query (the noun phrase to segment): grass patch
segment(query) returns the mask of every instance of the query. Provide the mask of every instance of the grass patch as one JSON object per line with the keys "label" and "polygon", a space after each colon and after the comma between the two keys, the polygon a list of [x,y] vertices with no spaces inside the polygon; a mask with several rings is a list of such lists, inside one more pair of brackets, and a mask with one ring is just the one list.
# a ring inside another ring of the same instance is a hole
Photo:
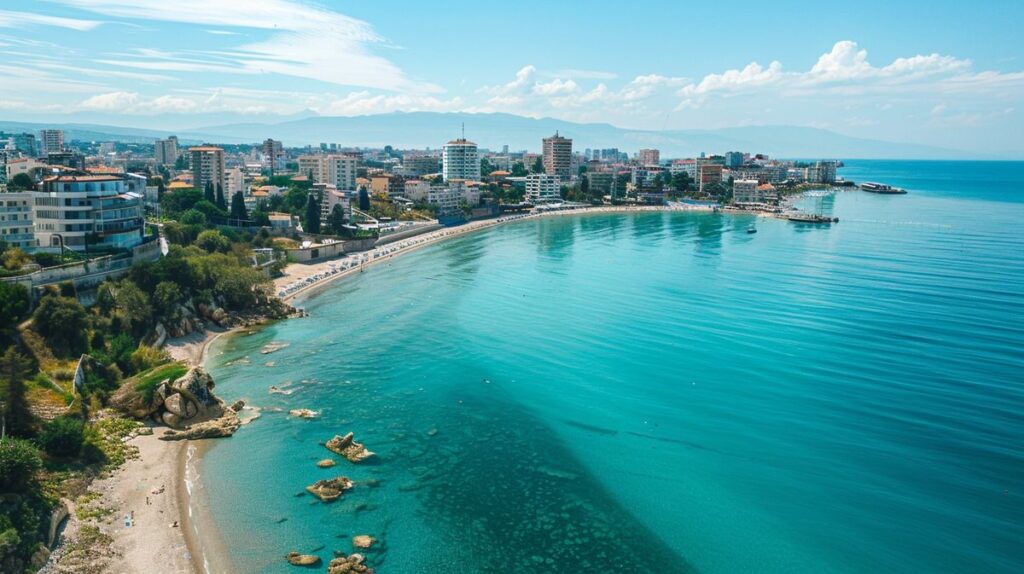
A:
{"label": "grass patch", "polygon": [[188,371],[189,367],[181,362],[175,362],[159,366],[135,376],[135,390],[142,392],[145,399],[148,402],[152,401],[154,392],[161,382],[165,380],[174,380],[182,376]]}

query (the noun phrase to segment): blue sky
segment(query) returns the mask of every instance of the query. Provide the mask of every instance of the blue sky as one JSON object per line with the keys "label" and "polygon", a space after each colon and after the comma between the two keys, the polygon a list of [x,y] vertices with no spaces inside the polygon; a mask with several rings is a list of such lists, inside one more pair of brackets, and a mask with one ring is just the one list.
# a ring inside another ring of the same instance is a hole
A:
{"label": "blue sky", "polygon": [[310,110],[327,115],[354,115],[402,110],[502,112],[650,129],[714,128],[747,125],[803,125],[821,127],[852,135],[930,144],[989,153],[1020,155],[1024,122],[1024,46],[1019,33],[1024,3],[1005,1],[970,3],[946,1],[866,2],[585,2],[355,2],[288,0],[0,0],[0,117],[11,120],[71,116],[86,121],[97,117],[139,127],[172,113],[187,128],[213,114],[247,114],[258,120]]}

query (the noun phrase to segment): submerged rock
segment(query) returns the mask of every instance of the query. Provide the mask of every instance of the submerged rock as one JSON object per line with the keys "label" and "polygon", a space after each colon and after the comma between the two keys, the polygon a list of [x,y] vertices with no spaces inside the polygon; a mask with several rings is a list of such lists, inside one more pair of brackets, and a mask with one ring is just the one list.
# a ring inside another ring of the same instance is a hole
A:
{"label": "submerged rock", "polygon": [[351,489],[355,484],[348,478],[343,476],[331,479],[319,480],[312,485],[307,487],[306,490],[324,502],[331,502],[341,497],[345,491]]}
{"label": "submerged rock", "polygon": [[375,540],[372,536],[366,535],[358,535],[353,537],[352,542],[354,547],[358,548],[367,549],[371,547]]}
{"label": "submerged rock", "polygon": [[348,556],[343,555],[336,558],[332,559],[328,566],[328,574],[373,574],[374,570],[368,567],[364,564],[365,559],[361,554],[355,553]]}
{"label": "submerged rock", "polygon": [[321,412],[308,409],[303,409],[293,409],[289,411],[289,416],[306,419],[313,419],[319,416]]}
{"label": "submerged rock", "polygon": [[325,444],[326,448],[344,457],[351,462],[357,463],[376,454],[366,449],[362,443],[354,442],[354,433],[350,432],[343,437],[337,435]]}
{"label": "submerged rock", "polygon": [[336,462],[332,459],[324,459],[317,462],[317,466],[321,468],[329,468],[335,466]]}
{"label": "submerged rock", "polygon": [[287,347],[291,344],[287,343],[279,342],[272,342],[263,346],[260,350],[261,354],[269,354],[277,351]]}
{"label": "submerged rock", "polygon": [[297,566],[312,566],[320,563],[321,559],[315,555],[304,555],[292,550],[286,557],[287,561],[291,564]]}

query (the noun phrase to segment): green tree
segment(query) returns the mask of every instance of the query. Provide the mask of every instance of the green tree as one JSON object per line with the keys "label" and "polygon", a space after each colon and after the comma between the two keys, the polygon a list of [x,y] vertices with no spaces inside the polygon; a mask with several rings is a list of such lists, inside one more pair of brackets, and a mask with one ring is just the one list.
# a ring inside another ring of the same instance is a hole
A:
{"label": "green tree", "polygon": [[52,420],[45,425],[39,436],[39,443],[47,454],[58,457],[73,457],[78,455],[81,451],[84,438],[84,423],[79,419],[63,415]]}
{"label": "green tree", "polygon": [[31,262],[31,259],[25,251],[18,247],[14,247],[3,252],[2,259],[3,268],[14,271],[21,269],[25,265]]}
{"label": "green tree", "polygon": [[161,209],[164,216],[172,218],[176,217],[195,206],[200,201],[204,199],[203,193],[196,189],[187,188],[183,189],[177,189],[171,192],[165,193],[160,197]]}
{"label": "green tree", "polygon": [[12,328],[26,317],[30,306],[30,297],[28,289],[21,284],[4,282],[0,282],[0,331],[8,328]]}
{"label": "green tree", "polygon": [[181,300],[182,292],[178,284],[172,281],[161,281],[156,286],[153,293],[152,301],[156,314],[162,317],[170,316],[176,304]]}
{"label": "green tree", "polygon": [[367,213],[370,209],[370,200],[368,191],[365,186],[359,189],[358,200],[359,210]]}
{"label": "green tree", "polygon": [[55,355],[65,357],[82,353],[86,347],[86,329],[88,325],[88,315],[76,298],[53,295],[47,295],[41,301],[33,315],[33,328],[45,338]]}
{"label": "green tree", "polygon": [[680,192],[683,193],[689,191],[690,187],[690,178],[687,172],[681,171],[672,176],[672,186]]}
{"label": "green tree", "polygon": [[222,211],[227,211],[227,206],[225,194],[222,185],[218,183],[216,186],[216,199],[215,203],[218,208]]}
{"label": "green tree", "polygon": [[215,190],[212,181],[207,181],[204,190],[204,198],[213,205],[216,201]]}
{"label": "green tree", "polygon": [[517,162],[512,166],[511,173],[511,177],[524,177],[528,175],[528,172],[523,162]]}
{"label": "green tree", "polygon": [[302,188],[297,186],[292,186],[285,192],[284,199],[284,204],[289,212],[295,215],[302,213],[302,210],[306,208],[309,194],[308,190]]}
{"label": "green tree", "polygon": [[15,436],[26,437],[32,436],[35,423],[35,418],[30,409],[28,401],[25,395],[25,382],[30,372],[31,362],[27,357],[17,352],[11,345],[0,357],[0,400],[3,404],[0,413],[8,433]]}
{"label": "green tree", "polygon": [[321,214],[320,205],[315,194],[309,194],[305,210],[305,215],[303,225],[304,230],[308,233],[316,234],[320,233],[321,222],[320,220]]}
{"label": "green tree", "polygon": [[8,437],[0,441],[0,491],[7,492],[23,492],[34,480],[36,472],[42,468],[42,461],[36,448],[29,441],[15,438]]}
{"label": "green tree", "polygon": [[328,224],[329,229],[332,234],[339,235],[343,233],[345,222],[345,214],[342,205],[339,203],[334,205],[329,215]]}
{"label": "green tree", "polygon": [[481,170],[481,175],[484,177],[488,176],[495,169],[487,158],[480,158]]}
{"label": "green tree", "polygon": [[579,187],[580,191],[581,199],[586,200],[590,198],[590,189],[589,178],[585,177],[581,178]]}
{"label": "green tree", "polygon": [[241,191],[237,191],[232,196],[230,215],[232,219],[240,220],[244,220],[248,219],[248,215],[246,211],[243,195]]}
{"label": "green tree", "polygon": [[545,171],[541,155],[535,159],[532,169],[532,173],[544,173]]}
{"label": "green tree", "polygon": [[217,252],[221,252],[225,253],[231,249],[231,241],[218,230],[204,230],[197,237],[195,244],[209,253]]}
{"label": "green tree", "polygon": [[182,224],[189,225],[194,225],[205,226],[208,220],[206,214],[196,209],[190,209],[181,214],[179,219]]}
{"label": "green tree", "polygon": [[35,184],[32,178],[27,173],[17,173],[8,182],[8,191],[18,191],[31,190],[35,189]]}

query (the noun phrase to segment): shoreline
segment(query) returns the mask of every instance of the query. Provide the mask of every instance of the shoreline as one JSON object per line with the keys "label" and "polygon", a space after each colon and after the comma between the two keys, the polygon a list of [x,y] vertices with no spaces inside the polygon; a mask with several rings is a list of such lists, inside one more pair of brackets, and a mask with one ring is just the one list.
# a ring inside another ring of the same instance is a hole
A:
{"label": "shoreline", "polygon": [[[283,271],[283,276],[274,280],[274,294],[285,303],[298,299],[300,295],[310,296],[322,287],[359,272],[364,268],[377,262],[414,251],[439,242],[497,226],[520,221],[574,215],[586,215],[606,213],[661,212],[689,212],[712,213],[711,209],[695,207],[649,206],[596,206],[573,209],[553,210],[544,212],[512,215],[491,219],[472,221],[459,226],[437,230],[378,246],[370,250],[348,254],[344,256],[310,263],[290,263]],[[359,262],[343,270],[336,270],[338,263],[351,257]],[[281,295],[288,287],[296,282],[303,282],[315,276],[322,277]]]}

